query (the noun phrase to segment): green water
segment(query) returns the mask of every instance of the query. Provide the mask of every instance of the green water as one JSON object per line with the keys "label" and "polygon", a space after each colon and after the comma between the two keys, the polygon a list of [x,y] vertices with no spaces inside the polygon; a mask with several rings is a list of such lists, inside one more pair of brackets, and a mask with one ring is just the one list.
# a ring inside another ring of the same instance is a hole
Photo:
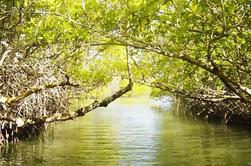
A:
{"label": "green water", "polygon": [[199,165],[234,165],[238,166],[247,165],[251,165],[251,133],[246,130],[234,128],[229,128],[223,125],[210,124],[200,121],[194,121],[181,114],[178,114],[170,104],[160,107],[156,107],[156,103],[152,102],[130,103],[117,102],[106,108],[97,110],[82,118],[72,121],[56,123],[48,125],[47,131],[39,137],[30,141],[25,141],[1,149],[0,160],[0,165],[44,165],[48,166],[61,165],[88,165],[104,166],[121,165],[125,166],[134,165],[140,166],[143,165]]}

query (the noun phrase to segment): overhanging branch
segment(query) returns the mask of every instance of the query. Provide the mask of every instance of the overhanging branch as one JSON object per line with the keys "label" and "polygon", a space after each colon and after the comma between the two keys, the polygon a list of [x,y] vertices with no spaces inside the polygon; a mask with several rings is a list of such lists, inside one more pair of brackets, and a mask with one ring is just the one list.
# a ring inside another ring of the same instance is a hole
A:
{"label": "overhanging branch", "polygon": [[176,89],[169,87],[162,83],[158,82],[154,82],[147,86],[149,86],[155,88],[156,88],[173,93],[177,94],[177,95],[192,99],[193,99],[201,101],[210,102],[214,103],[221,102],[229,100],[241,100],[241,98],[239,96],[235,95],[231,95],[217,94],[219,93],[208,95],[210,94],[206,94],[194,93],[181,89]]}
{"label": "overhanging branch", "polygon": [[129,52],[128,48],[126,48],[127,62],[128,80],[128,84],[124,87],[123,87],[119,90],[110,96],[107,97],[101,100],[100,101],[96,100],[94,102],[87,106],[80,108],[75,112],[73,112],[66,114],[62,113],[53,115],[49,117],[46,117],[43,119],[44,123],[49,123],[57,121],[64,121],[76,118],[77,117],[83,116],[87,113],[99,107],[106,107],[112,102],[122,96],[128,92],[132,90],[133,85],[133,81],[130,66],[130,59]]}

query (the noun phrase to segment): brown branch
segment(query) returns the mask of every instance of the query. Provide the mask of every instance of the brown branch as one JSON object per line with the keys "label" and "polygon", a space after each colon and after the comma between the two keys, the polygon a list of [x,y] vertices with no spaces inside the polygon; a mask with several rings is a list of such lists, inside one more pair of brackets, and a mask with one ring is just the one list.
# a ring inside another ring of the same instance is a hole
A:
{"label": "brown branch", "polygon": [[15,103],[17,103],[29,96],[33,94],[35,94],[47,89],[51,89],[56,87],[71,86],[75,87],[79,87],[79,85],[72,84],[69,80],[69,78],[66,74],[66,81],[61,81],[63,82],[57,83],[47,84],[35,87],[33,87],[30,89],[24,92],[17,96],[13,97],[4,97],[5,104],[11,105]]}
{"label": "brown branch", "polygon": [[38,121],[37,122],[41,123],[41,122],[45,123],[49,123],[57,121],[64,121],[74,119],[74,118],[83,116],[87,113],[99,107],[106,107],[112,102],[123,95],[132,90],[133,84],[133,83],[130,78],[129,81],[129,83],[118,91],[110,96],[109,96],[105,98],[100,101],[95,100],[94,102],[89,105],[78,109],[76,112],[64,113],[55,114],[49,117],[45,117],[41,119]]}
{"label": "brown branch", "polygon": [[184,97],[197,100],[208,102],[222,102],[228,100],[241,100],[241,98],[239,96],[235,95],[225,95],[221,94],[209,95],[204,94],[194,93],[187,91],[186,91],[182,89],[176,89],[169,87],[162,83],[158,82],[155,82],[147,85],[154,88],[156,88],[173,93],[177,94]]}
{"label": "brown branch", "polygon": [[122,96],[128,92],[132,90],[133,85],[133,81],[131,72],[130,67],[129,52],[128,48],[126,48],[127,62],[128,78],[128,82],[127,86],[123,87],[112,95],[105,98],[100,101],[95,100],[94,102],[89,105],[78,109],[76,112],[66,113],[55,114],[49,117],[45,117],[43,120],[44,123],[49,123],[57,121],[64,121],[76,118],[77,117],[83,116],[87,113],[99,107],[106,107],[112,102]]}
{"label": "brown branch", "polygon": [[17,27],[18,25],[22,23],[22,18],[23,16],[22,9],[18,9],[18,14],[19,12],[18,17],[18,21],[10,27],[9,26],[8,31],[13,29]]}
{"label": "brown branch", "polygon": [[[209,58],[208,62],[211,62],[211,65],[205,63],[198,59],[193,58],[193,57],[188,55],[185,53],[175,54],[174,52],[170,52],[166,50],[164,50],[160,47],[156,47],[155,45],[137,40],[136,43],[129,42],[122,38],[116,37],[112,39],[114,40],[113,41],[112,45],[119,45],[128,46],[152,52],[154,52],[161,55],[172,58],[179,59],[190,64],[198,67],[214,75],[220,79],[225,85],[227,87],[244,101],[244,102],[251,103],[251,90],[247,87],[245,87],[238,83],[234,80],[230,78],[224,73],[223,69],[220,68]],[[224,30],[220,35],[213,38],[211,42],[214,42],[223,38],[227,36],[226,29],[224,29]],[[209,52],[210,50],[211,44],[210,43],[208,50]]]}

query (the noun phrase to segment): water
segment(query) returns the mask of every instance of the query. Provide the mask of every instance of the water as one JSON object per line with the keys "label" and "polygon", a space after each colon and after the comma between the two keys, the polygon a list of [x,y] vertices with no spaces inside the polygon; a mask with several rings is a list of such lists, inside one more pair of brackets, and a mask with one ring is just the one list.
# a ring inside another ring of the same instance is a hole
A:
{"label": "water", "polygon": [[177,113],[169,104],[163,107],[155,107],[156,103],[151,102],[135,103],[116,102],[107,108],[97,110],[90,113],[86,116],[73,121],[50,124],[46,132],[39,137],[29,141],[24,141],[14,145],[10,145],[6,148],[1,149],[0,158],[0,165],[44,165],[48,166],[53,165],[97,165],[106,166],[119,165],[128,166],[133,165],[139,166],[144,165],[225,165],[251,165],[251,133],[246,130],[242,130],[237,128],[229,128],[223,125],[210,124],[200,121],[194,121],[181,114]]}

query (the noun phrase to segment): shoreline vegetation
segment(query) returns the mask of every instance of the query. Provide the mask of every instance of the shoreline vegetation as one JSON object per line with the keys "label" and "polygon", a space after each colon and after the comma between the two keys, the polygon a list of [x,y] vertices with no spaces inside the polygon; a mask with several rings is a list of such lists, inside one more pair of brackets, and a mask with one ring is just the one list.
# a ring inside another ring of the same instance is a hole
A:
{"label": "shoreline vegetation", "polygon": [[180,102],[180,106],[181,111],[188,115],[189,116],[190,115],[195,118],[199,118],[205,121],[211,122],[214,123],[214,122],[232,127],[240,127],[244,129],[246,129],[250,131],[251,125],[251,116],[250,112],[246,111],[245,112],[246,106],[247,105],[242,105],[242,103],[236,102],[225,102],[215,103],[196,101],[182,98],[181,101],[178,100],[177,102]]}
{"label": "shoreline vegetation", "polygon": [[[251,7],[249,1],[243,0],[237,2],[233,0],[227,1],[170,1],[156,0],[107,1],[87,0],[83,1],[63,0],[45,0],[41,1],[31,0],[2,0],[0,4],[0,121],[0,142],[18,142],[19,138],[28,137],[43,128],[43,124],[74,119],[87,113],[99,107],[105,107],[118,98],[131,91],[134,85],[145,85],[152,89],[151,96],[155,97],[168,96],[185,98],[188,105],[187,110],[208,120],[216,120],[228,124],[250,125],[251,95]],[[72,101],[82,98],[92,101],[79,106],[75,112],[68,112]],[[107,91],[111,91],[110,95],[105,95]],[[140,93],[146,93],[141,88]]]}

